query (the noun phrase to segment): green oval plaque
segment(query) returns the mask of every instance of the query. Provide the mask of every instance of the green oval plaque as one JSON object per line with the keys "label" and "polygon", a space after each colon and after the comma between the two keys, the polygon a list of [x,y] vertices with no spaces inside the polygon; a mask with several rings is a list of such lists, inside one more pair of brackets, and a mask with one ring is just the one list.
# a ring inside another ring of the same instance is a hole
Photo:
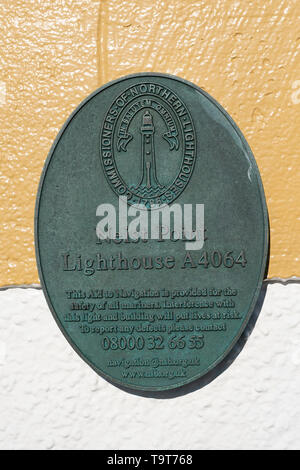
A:
{"label": "green oval plaque", "polygon": [[126,77],[105,85],[86,99],[71,116],[57,137],[45,165],[38,193],[36,212],[36,249],[39,274],[47,301],[57,323],[72,346],[95,371],[113,383],[130,388],[148,391],[159,391],[179,387],[203,376],[220,363],[233,347],[245,328],[257,301],[266,267],[268,247],[268,219],[262,184],[254,158],[242,134],[230,117],[207,93],[187,81],[168,75],[146,73]]}

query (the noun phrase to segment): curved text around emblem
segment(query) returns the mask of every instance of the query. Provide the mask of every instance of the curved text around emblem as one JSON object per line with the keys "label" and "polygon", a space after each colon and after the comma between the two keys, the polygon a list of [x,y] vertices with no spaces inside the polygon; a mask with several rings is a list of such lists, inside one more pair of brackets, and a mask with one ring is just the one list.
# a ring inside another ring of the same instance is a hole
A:
{"label": "curved text around emblem", "polygon": [[113,191],[119,196],[127,196],[128,204],[143,204],[149,207],[153,204],[170,204],[182,193],[191,178],[195,162],[196,152],[196,141],[194,127],[191,116],[183,102],[177,96],[174,92],[163,86],[151,83],[143,83],[128,88],[116,98],[110,107],[105,117],[101,132],[101,159],[106,177]]}

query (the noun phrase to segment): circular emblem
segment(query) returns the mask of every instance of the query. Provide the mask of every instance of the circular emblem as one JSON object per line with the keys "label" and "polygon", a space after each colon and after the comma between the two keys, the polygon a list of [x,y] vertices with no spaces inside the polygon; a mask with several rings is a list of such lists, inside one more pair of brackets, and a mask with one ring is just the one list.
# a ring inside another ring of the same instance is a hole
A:
{"label": "circular emblem", "polygon": [[125,89],[114,99],[106,114],[102,125],[100,142],[102,163],[105,174],[111,188],[119,196],[126,196],[129,204],[144,204],[147,208],[152,205],[171,204],[182,192],[192,177],[196,154],[196,137],[192,118],[183,100],[179,98],[175,92],[166,87],[150,81],[141,80],[139,83]]}
{"label": "circular emblem", "polygon": [[268,249],[268,216],[260,175],[251,151],[241,132],[223,108],[210,96],[193,84],[169,75],[146,73],[126,77],[107,84],[88,97],[69,118],[53,145],[43,171],[37,201],[35,222],[36,252],[40,279],[50,308],[62,332],[79,355],[101,376],[116,385],[137,390],[156,392],[180,387],[204,376],[224,360],[242,335],[258,300],[266,268]]}

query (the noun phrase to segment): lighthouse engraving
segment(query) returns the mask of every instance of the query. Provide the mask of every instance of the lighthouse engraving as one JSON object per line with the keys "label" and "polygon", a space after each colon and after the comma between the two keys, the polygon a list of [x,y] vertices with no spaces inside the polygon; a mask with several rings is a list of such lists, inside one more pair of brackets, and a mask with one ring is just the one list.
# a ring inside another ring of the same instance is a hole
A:
{"label": "lighthouse engraving", "polygon": [[149,190],[158,188],[162,188],[162,186],[159,182],[157,177],[156,168],[155,150],[154,141],[155,128],[153,124],[153,117],[149,110],[146,110],[142,118],[141,134],[142,136],[142,174],[141,179],[138,185],[137,184],[137,189],[142,189],[146,188]]}
{"label": "lighthouse engraving", "polygon": [[196,143],[194,125],[189,111],[181,99],[174,91],[164,87],[158,87],[153,83],[142,83],[137,87],[130,87],[115,98],[108,110],[101,131],[101,158],[105,175],[112,190],[118,195],[127,195],[129,206],[140,202],[148,207],[173,202],[183,191],[191,178],[195,162],[196,152]]}

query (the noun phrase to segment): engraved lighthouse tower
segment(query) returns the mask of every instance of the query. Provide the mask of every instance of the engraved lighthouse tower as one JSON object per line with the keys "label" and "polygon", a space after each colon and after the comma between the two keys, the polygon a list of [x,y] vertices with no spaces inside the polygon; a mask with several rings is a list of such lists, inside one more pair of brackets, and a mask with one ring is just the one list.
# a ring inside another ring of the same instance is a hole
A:
{"label": "engraved lighthouse tower", "polygon": [[158,187],[160,188],[161,186],[157,179],[156,170],[155,152],[154,143],[154,137],[155,129],[153,123],[153,118],[150,112],[147,109],[143,115],[141,128],[142,140],[142,176],[138,188],[156,189]]}

